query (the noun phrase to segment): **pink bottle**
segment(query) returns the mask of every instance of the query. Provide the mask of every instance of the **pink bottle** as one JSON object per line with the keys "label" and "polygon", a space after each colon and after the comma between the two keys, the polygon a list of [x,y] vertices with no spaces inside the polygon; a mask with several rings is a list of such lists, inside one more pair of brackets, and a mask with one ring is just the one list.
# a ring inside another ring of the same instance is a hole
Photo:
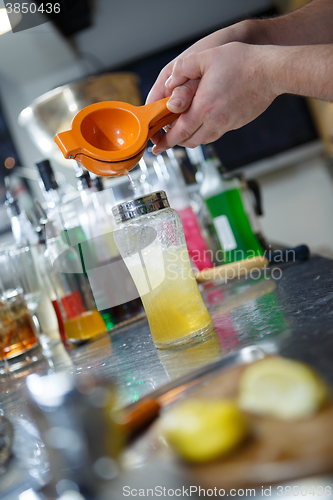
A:
{"label": "pink bottle", "polygon": [[198,219],[191,206],[189,206],[181,210],[177,210],[181,218],[183,225],[185,237],[189,254],[193,267],[199,271],[213,267],[213,263],[211,257],[211,253],[205,240],[202,235],[202,231]]}

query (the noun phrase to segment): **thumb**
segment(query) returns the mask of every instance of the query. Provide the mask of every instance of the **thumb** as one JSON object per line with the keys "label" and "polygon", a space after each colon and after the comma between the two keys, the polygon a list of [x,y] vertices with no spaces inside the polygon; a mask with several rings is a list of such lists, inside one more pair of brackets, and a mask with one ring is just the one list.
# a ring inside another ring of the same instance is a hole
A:
{"label": "thumb", "polygon": [[200,80],[189,80],[181,86],[176,87],[173,91],[171,96],[167,103],[167,107],[171,112],[176,113],[181,113],[187,110],[190,106],[197,89]]}

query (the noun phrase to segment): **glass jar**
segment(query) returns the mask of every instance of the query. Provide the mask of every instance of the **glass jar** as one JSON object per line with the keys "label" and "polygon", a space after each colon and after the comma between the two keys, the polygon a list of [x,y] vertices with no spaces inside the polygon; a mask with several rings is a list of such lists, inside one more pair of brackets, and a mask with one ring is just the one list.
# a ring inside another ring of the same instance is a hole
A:
{"label": "glass jar", "polygon": [[117,205],[112,209],[117,224],[114,233],[114,239],[120,253],[133,279],[142,300],[147,316],[154,344],[159,348],[166,348],[185,343],[193,338],[210,332],[213,328],[213,322],[202,298],[192,271],[185,240],[181,219],[176,210],[170,208],[168,200],[164,191],[158,191]]}

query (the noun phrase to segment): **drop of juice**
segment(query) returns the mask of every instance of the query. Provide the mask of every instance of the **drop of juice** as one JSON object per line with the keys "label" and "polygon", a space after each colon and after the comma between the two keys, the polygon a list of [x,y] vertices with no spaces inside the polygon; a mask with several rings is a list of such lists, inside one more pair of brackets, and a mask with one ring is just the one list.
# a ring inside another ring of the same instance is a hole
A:
{"label": "drop of juice", "polygon": [[135,193],[136,189],[135,184],[131,176],[127,170],[126,169],[124,173],[127,175],[127,176],[130,182],[131,186],[131,187]]}

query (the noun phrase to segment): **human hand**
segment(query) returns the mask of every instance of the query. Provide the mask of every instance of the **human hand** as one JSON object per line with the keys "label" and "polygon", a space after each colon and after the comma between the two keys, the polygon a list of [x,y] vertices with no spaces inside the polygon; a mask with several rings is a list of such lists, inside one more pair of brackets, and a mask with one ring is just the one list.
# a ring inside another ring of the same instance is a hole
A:
{"label": "human hand", "polygon": [[[190,104],[197,88],[199,80],[195,82],[189,81],[184,85],[171,91],[165,84],[168,79],[171,75],[175,64],[178,59],[186,57],[190,55],[198,54],[206,50],[234,41],[245,41],[250,33],[248,21],[243,21],[236,24],[217,31],[201,39],[192,45],[163,68],[147,97],[146,104],[148,104],[164,98],[169,97],[173,94],[174,102],[174,106],[173,113],[179,113],[185,111]],[[151,138],[153,143],[158,142],[162,137],[161,130]]]}
{"label": "human hand", "polygon": [[[190,81],[173,91],[166,86],[166,82],[172,74],[173,68],[178,58],[199,53],[210,48],[218,46],[222,43],[227,43],[229,40],[227,34],[222,34],[223,31],[227,32],[228,28],[215,32],[205,37],[192,45],[176,58],[169,63],[163,68],[148,95],[146,101],[147,104],[169,97],[173,94],[174,102],[174,113],[179,113],[185,111],[190,104],[199,83],[199,81]],[[158,131],[151,139],[154,144],[158,142],[162,137],[162,132]],[[166,130],[171,127],[168,126],[164,128]]]}
{"label": "human hand", "polygon": [[167,97],[171,96],[171,90],[164,85],[172,73],[174,66],[178,59],[197,54],[209,49],[220,46],[233,41],[241,41],[246,42],[251,35],[250,23],[247,21],[243,21],[236,24],[217,31],[201,39],[192,45],[164,67],[160,73],[157,79],[147,97],[146,102],[148,104]]}
{"label": "human hand", "polygon": [[[174,62],[171,73],[165,84],[164,97],[172,95],[167,105],[171,112],[182,113],[162,137],[153,137],[154,146],[153,152],[157,154],[176,145],[193,148],[201,144],[206,144],[216,140],[228,131],[239,128],[253,120],[263,112],[271,103],[277,95],[274,91],[270,81],[268,68],[274,46],[250,45],[238,42],[233,42],[197,53],[179,57]],[[153,98],[157,93],[162,91],[155,88]]]}

